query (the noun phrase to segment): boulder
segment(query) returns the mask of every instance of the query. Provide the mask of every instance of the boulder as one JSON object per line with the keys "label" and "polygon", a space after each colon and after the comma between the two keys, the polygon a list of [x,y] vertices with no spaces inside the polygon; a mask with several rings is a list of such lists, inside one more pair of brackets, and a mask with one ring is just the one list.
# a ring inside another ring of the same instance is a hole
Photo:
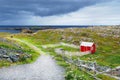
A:
{"label": "boulder", "polygon": [[22,53],[20,54],[24,53],[22,50],[18,50],[15,52],[20,53]]}
{"label": "boulder", "polygon": [[12,62],[14,62],[9,58],[7,58],[7,61]]}
{"label": "boulder", "polygon": [[1,57],[5,58],[9,58],[9,56],[8,55],[4,55]]}
{"label": "boulder", "polygon": [[20,59],[19,58],[18,56],[14,54],[10,54],[9,57],[12,61],[12,62],[16,62]]}
{"label": "boulder", "polygon": [[0,54],[4,55],[8,53],[7,52],[5,49],[1,48],[0,50]]}

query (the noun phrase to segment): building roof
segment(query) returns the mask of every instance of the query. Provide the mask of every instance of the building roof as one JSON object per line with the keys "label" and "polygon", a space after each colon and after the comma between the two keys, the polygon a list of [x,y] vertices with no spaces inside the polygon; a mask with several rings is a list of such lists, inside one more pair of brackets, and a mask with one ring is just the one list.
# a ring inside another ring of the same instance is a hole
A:
{"label": "building roof", "polygon": [[90,46],[90,47],[95,43],[91,42],[81,42],[81,44],[79,45],[84,46]]}

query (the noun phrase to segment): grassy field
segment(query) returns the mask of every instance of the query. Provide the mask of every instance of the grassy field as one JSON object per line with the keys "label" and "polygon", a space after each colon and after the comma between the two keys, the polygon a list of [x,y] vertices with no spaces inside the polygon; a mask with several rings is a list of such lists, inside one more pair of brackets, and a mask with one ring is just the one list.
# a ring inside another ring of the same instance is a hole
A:
{"label": "grassy field", "polygon": [[[98,30],[95,26],[95,28],[82,28],[64,29],[57,29],[41,30],[35,33],[31,34],[26,34],[22,33],[16,34],[6,34],[7,36],[20,39],[28,42],[35,45],[36,46],[40,48],[42,48],[43,51],[47,52],[53,56],[59,62],[56,62],[60,65],[65,67],[66,71],[66,76],[65,74],[66,80],[93,80],[93,78],[89,75],[83,71],[79,70],[76,66],[66,63],[62,58],[62,56],[58,55],[57,56],[53,50],[54,48],[50,48],[44,49],[40,46],[43,45],[50,44],[54,44],[62,42],[73,44],[78,45],[76,46],[80,45],[80,41],[84,41],[95,42],[96,46],[97,46],[97,50],[95,54],[91,54],[79,57],[80,56],[73,56],[75,59],[79,58],[83,60],[90,61],[96,61],[97,63],[98,64],[104,66],[108,66],[112,68],[114,68],[118,66],[120,66],[120,37],[115,37],[119,35],[119,33],[116,33],[117,29],[118,28],[111,28],[107,27],[103,28],[98,28]],[[19,43],[23,48],[25,52],[28,52],[33,55],[33,60],[30,60],[30,62],[35,60],[38,56],[38,54],[34,54],[35,52],[30,50],[30,48],[23,44]],[[74,52],[79,51],[79,49],[76,49],[68,47],[63,46],[59,46],[55,48],[61,48],[62,48],[67,51]],[[107,76],[103,75],[99,75],[97,76],[103,80],[105,80],[105,78],[111,80],[115,80]],[[9,46],[8,43],[7,46]],[[3,35],[2,37],[4,37]],[[80,76],[81,75],[83,76]]]}
{"label": "grassy field", "polygon": [[[119,56],[120,52],[120,46],[119,41],[120,43],[120,38],[116,38],[112,36],[114,36],[114,34],[112,35],[104,36],[104,37],[98,34],[99,33],[104,33],[100,30],[101,31],[95,31],[97,30],[92,31],[92,30],[88,28],[84,29],[85,28],[79,29],[81,28],[77,28],[73,29],[67,29],[61,30],[63,29],[51,30],[53,29],[49,30],[43,30],[36,32],[38,33],[32,34],[20,34],[14,35],[14,37],[25,40],[36,45],[37,46],[48,44],[53,44],[61,42],[72,43],[77,44],[75,45],[79,45],[79,42],[82,41],[91,41],[95,42],[95,43],[97,46],[97,52],[93,55],[87,55],[79,58],[85,60],[96,61],[98,64],[112,67],[113,68],[119,66],[120,66],[120,54]],[[106,30],[106,31],[105,35],[108,31],[108,33],[111,32]],[[73,50],[74,52],[74,49],[68,49],[71,51]],[[72,37],[72,39],[68,39],[71,37]]]}
{"label": "grassy field", "polygon": [[100,74],[96,76],[103,80],[116,80],[116,79],[102,74]]}
{"label": "grassy field", "polygon": [[[63,56],[55,53],[55,49],[58,48],[60,48],[60,45],[59,47],[47,48],[44,49],[44,47],[42,50],[52,55],[59,65],[64,67],[66,71],[65,76],[66,80],[75,80],[73,79],[78,80],[94,80],[93,76],[92,76],[89,74],[85,72],[87,71],[79,69],[78,67],[72,64],[70,64],[65,61],[64,62]],[[106,75],[100,74],[98,75],[97,76],[97,77],[103,80],[116,80],[116,79]],[[66,48],[62,47],[64,50],[69,51],[69,48],[67,49],[66,50],[67,46]],[[77,56],[76,58],[78,58]],[[73,50],[74,52],[74,49]]]}

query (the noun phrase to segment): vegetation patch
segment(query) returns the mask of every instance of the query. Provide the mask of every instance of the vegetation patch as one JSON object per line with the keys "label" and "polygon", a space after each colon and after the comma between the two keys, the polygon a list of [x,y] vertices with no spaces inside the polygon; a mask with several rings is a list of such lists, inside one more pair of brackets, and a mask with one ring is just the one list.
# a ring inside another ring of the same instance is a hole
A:
{"label": "vegetation patch", "polygon": [[60,46],[58,47],[54,47],[57,48],[61,48],[65,51],[74,52],[79,52],[80,50],[76,48],[72,48],[67,46]]}
{"label": "vegetation patch", "polygon": [[[8,33],[5,34],[1,36],[0,37],[0,67],[14,65],[19,64],[23,64],[30,63],[36,60],[39,55],[39,53],[37,53],[26,45],[25,44],[10,40],[9,40],[3,37],[9,36],[8,35]],[[0,33],[0,34],[4,34],[2,33]]]}
{"label": "vegetation patch", "polygon": [[114,78],[112,78],[112,77],[101,74],[97,75],[97,77],[101,78],[103,80],[118,80]]}
{"label": "vegetation patch", "polygon": [[[62,42],[78,45],[81,44],[78,42],[82,41],[91,42],[95,42],[97,50],[95,54],[91,54],[83,56],[72,56],[72,58],[77,59],[79,58],[83,60],[97,62],[97,64],[104,66],[108,66],[112,68],[114,68],[118,66],[120,66],[120,54],[119,56],[120,50],[120,43],[119,28],[113,27],[92,27],[88,28],[79,28],[61,29],[57,29],[41,30],[35,33],[29,34],[20,33],[18,34],[13,34],[12,36],[19,39],[24,40],[35,45],[40,48],[42,48],[43,51],[45,51],[54,56],[54,58],[58,61],[57,63],[65,67],[66,71],[66,79],[70,80],[74,80],[76,79],[80,80],[80,79],[84,80],[84,79],[87,80],[93,79],[92,77],[83,71],[79,70],[76,66],[66,63],[62,58],[63,57],[59,55],[54,52],[54,48],[48,48],[44,49],[40,46],[43,45],[50,44],[54,44]],[[27,53],[32,54],[33,58],[33,61],[38,55],[33,53],[36,53],[29,48],[25,45],[20,43],[19,45],[20,45],[24,48],[20,49]],[[72,48],[61,46],[57,47],[59,48],[63,48],[63,49],[71,52],[78,51],[80,50]],[[10,45],[6,43],[6,46],[5,44],[1,44],[1,46],[8,47],[8,48],[12,48],[11,45],[9,46]],[[98,76],[103,79],[105,77],[107,78],[106,76],[101,77],[101,76],[102,75]],[[81,75],[82,75],[85,74],[83,79],[82,76],[78,76]],[[112,80],[113,79],[109,79],[109,77],[108,80]],[[8,36],[8,34],[5,35]]]}

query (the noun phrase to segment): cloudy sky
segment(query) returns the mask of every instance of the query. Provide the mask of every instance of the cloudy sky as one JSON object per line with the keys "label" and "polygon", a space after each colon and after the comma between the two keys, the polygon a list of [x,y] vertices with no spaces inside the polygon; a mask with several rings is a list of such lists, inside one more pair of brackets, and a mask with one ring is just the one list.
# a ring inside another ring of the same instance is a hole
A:
{"label": "cloudy sky", "polygon": [[0,0],[0,25],[116,25],[120,24],[120,0]]}

